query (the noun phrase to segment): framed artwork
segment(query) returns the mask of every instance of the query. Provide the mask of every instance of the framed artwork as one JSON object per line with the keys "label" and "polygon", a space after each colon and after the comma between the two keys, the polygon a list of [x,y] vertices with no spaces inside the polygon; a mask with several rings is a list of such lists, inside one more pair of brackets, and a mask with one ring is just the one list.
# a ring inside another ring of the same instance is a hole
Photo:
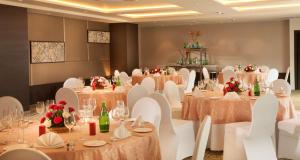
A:
{"label": "framed artwork", "polygon": [[65,60],[65,43],[63,42],[59,42],[41,41],[30,41],[30,47],[31,59],[31,63],[47,63],[64,62]]}
{"label": "framed artwork", "polygon": [[96,31],[88,31],[88,43],[110,43],[110,32]]}

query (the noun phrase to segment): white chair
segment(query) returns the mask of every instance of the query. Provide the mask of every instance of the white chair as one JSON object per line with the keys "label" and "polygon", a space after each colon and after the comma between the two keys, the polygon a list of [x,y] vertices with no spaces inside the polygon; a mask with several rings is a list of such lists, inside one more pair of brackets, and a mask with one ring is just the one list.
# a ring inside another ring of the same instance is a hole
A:
{"label": "white chair", "polygon": [[278,134],[278,158],[292,159],[296,160],[300,159],[300,137],[299,139],[300,131],[300,119],[289,119],[287,120],[279,121],[278,124],[279,133]]}
{"label": "white chair", "polygon": [[115,70],[114,73],[114,77],[118,77],[120,74],[121,73],[117,70]]}
{"label": "white chair", "polygon": [[0,155],[0,159],[3,160],[51,160],[51,158],[47,156],[47,155],[40,151],[36,149],[27,148],[23,148],[21,149],[14,149],[6,151]]}
{"label": "white chair", "polygon": [[148,93],[149,94],[153,93],[155,90],[155,80],[151,77],[147,77],[143,79],[141,83],[141,86],[143,86],[147,89]]}
{"label": "white chair", "polygon": [[172,119],[171,112],[171,108],[166,97],[159,93],[154,93],[149,96],[154,99],[159,103],[161,110],[161,123],[159,132],[159,136],[161,148],[162,158],[164,160],[181,160],[187,157],[192,156],[195,142],[193,125],[192,121]]}
{"label": "white chair", "polygon": [[142,75],[142,70],[140,69],[134,69],[132,72],[132,76],[142,76],[143,74]]}
{"label": "white chair", "polygon": [[159,105],[157,101],[151,98],[147,97],[143,97],[137,101],[133,107],[132,112],[132,118],[138,118],[140,115],[144,121],[152,123],[155,127],[157,131],[158,134],[159,132],[161,117],[161,110]]}
{"label": "white chair", "polygon": [[205,152],[207,145],[208,140],[211,126],[211,118],[210,116],[206,116],[201,124],[201,125],[198,130],[195,146],[194,152],[193,155],[192,160],[204,160]]}
{"label": "white chair", "polygon": [[222,71],[223,75],[223,78],[224,84],[229,81],[230,81],[230,78],[233,78],[231,77],[236,78],[236,75],[234,71],[230,70],[224,70],[226,71]]}
{"label": "white chair", "polygon": [[271,69],[270,69],[267,76],[266,83],[268,85],[272,83],[274,81],[278,79],[279,73],[277,69],[273,68]]}
{"label": "white chair", "polygon": [[290,67],[288,67],[286,73],[285,77],[285,81],[288,81],[289,76],[290,72]]}
{"label": "white chair", "polygon": [[194,87],[195,82],[196,74],[195,70],[192,70],[189,75],[189,77],[186,90],[183,92],[188,93],[192,92],[192,91]]}
{"label": "white chair", "polygon": [[172,107],[173,108],[180,108],[180,109],[182,108],[181,104],[180,99],[179,91],[175,83],[176,82],[171,81],[167,81],[166,83],[165,81],[163,93],[165,94],[168,100]]}
{"label": "white chair", "polygon": [[23,107],[21,103],[15,98],[10,96],[2,96],[4,97],[0,97],[0,118],[2,118],[2,116],[5,116],[5,113],[14,112],[17,110],[18,111],[23,112]]}
{"label": "white chair", "polygon": [[148,96],[148,92],[146,88],[142,86],[138,85],[135,86],[134,86],[128,91],[127,98],[127,105],[131,114],[132,110],[132,109],[134,105],[137,101],[143,97],[147,97]]}
{"label": "white chair", "polygon": [[234,67],[232,66],[226,66],[222,69],[222,73],[223,72],[227,70],[230,70],[234,72]]}
{"label": "white chair", "polygon": [[182,82],[186,85],[188,81],[190,72],[189,71],[187,68],[183,68],[179,69],[178,73],[183,76],[183,81],[185,82]]}
{"label": "white chair", "polygon": [[290,84],[286,81],[282,79],[278,79],[272,82],[273,85],[273,89],[272,89],[275,93],[279,93],[283,91],[284,93],[285,94],[289,96],[291,95],[291,88]]}
{"label": "white chair", "polygon": [[168,67],[168,71],[170,75],[172,75],[176,73],[176,69],[173,67]]}
{"label": "white chair", "polygon": [[259,67],[262,73],[268,73],[269,71],[269,67],[264,65],[263,65]]}
{"label": "white chair", "polygon": [[64,82],[63,87],[64,88],[68,88],[76,90],[78,89],[82,89],[84,86],[83,80],[76,78],[69,78]]}
{"label": "white chair", "polygon": [[77,95],[72,89],[66,88],[61,88],[56,92],[55,99],[57,103],[62,100],[66,101],[67,105],[66,103],[65,107],[74,107],[75,111],[78,112],[79,106],[79,100]]}
{"label": "white chair", "polygon": [[276,97],[273,95],[268,94],[257,99],[252,110],[252,122],[243,122],[227,124],[225,126],[224,151],[223,160],[277,160],[276,156],[276,152],[275,145],[273,139],[275,135],[275,131],[276,119],[278,108],[279,103]]}
{"label": "white chair", "polygon": [[121,85],[125,85],[130,79],[127,73],[125,72],[121,72],[119,75],[119,80],[120,78]]}
{"label": "white chair", "polygon": [[204,77],[204,79],[210,79],[209,73],[207,69],[208,68],[203,67],[202,72],[202,73]]}

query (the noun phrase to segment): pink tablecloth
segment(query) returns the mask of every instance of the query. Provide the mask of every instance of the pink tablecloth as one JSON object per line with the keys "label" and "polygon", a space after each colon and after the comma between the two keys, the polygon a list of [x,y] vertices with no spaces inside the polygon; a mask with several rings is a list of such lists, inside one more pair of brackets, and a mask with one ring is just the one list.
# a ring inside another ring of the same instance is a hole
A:
{"label": "pink tablecloth", "polygon": [[[183,83],[183,79],[182,75],[167,75],[153,76],[153,74],[149,75],[147,76],[149,76],[153,78],[154,78],[155,82],[155,89],[158,90],[163,90],[164,86],[164,83],[169,80],[173,81],[177,84],[181,84]],[[135,85],[137,82],[139,85],[146,76],[142,75],[144,76],[132,76],[132,85]]]}
{"label": "pink tablecloth", "polygon": [[[252,115],[251,109],[255,103],[255,99],[251,99],[247,96],[241,96],[241,100],[226,100],[222,98],[222,93],[206,92],[203,97],[198,97],[187,95],[184,96],[184,99],[182,113],[182,118],[186,120],[202,120],[206,115],[210,115],[212,118],[212,124],[221,124],[237,122],[251,121],[251,113]],[[277,120],[280,121],[286,119],[294,118],[295,114],[295,110],[294,106],[290,97],[278,97],[279,103],[279,108],[277,116]]]}
{"label": "pink tablecloth", "polygon": [[[112,141],[111,139],[113,130],[116,128],[116,124],[111,125],[109,133],[100,133],[97,126],[97,136],[89,136],[87,125],[81,128],[77,127],[73,130],[71,135],[71,139],[75,140],[75,151],[67,151],[66,147],[55,149],[36,148],[49,156],[53,160],[126,160],[160,160],[161,158],[159,142],[158,137],[155,130],[151,124],[147,123],[145,127],[149,127],[153,128],[153,131],[149,133],[137,133],[131,132],[134,134],[130,137],[122,140]],[[25,139],[28,144],[34,144],[38,136],[38,125],[34,124],[25,130]],[[107,142],[107,144],[103,146],[99,147],[87,147],[83,146],[84,140],[78,140],[81,138],[88,140],[102,140]],[[0,140],[11,139],[12,137],[11,135],[7,135],[7,132],[0,132]],[[66,141],[70,138],[67,133],[60,133],[59,135]],[[127,125],[128,130],[132,130],[131,125]],[[4,145],[0,145],[0,149],[2,153]]]}
{"label": "pink tablecloth", "polygon": [[[265,73],[257,72],[259,73],[255,72],[246,72],[243,71],[239,72],[235,72],[237,76],[237,78],[243,80],[245,83],[250,84],[254,84],[256,78],[260,81],[264,81],[266,78],[267,74]],[[219,83],[223,84],[224,82],[223,78],[223,74],[221,71],[218,75],[218,79]]]}

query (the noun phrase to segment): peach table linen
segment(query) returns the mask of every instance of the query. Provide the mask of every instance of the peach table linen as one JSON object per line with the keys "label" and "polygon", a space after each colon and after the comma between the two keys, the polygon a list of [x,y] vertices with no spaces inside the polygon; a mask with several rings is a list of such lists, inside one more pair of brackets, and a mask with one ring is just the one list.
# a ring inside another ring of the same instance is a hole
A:
{"label": "peach table linen", "polygon": [[[238,71],[240,72],[235,72],[237,76],[237,78],[243,80],[245,83],[250,84],[254,84],[256,77],[259,81],[263,81],[265,80],[267,75],[266,73],[256,72],[250,72]],[[219,72],[218,76],[218,80],[220,84],[221,84],[225,83],[223,77],[223,73],[221,72]]]}
{"label": "peach table linen", "polygon": [[118,100],[123,100],[126,106],[127,102],[127,93],[130,87],[126,87],[126,88],[125,92],[119,92],[113,91],[111,87],[108,88],[102,89],[97,89],[93,91],[85,92],[77,92],[77,93],[79,100],[79,106],[81,107],[84,99],[93,98],[95,98],[96,99],[97,107],[94,112],[95,115],[99,115],[99,114],[101,111],[101,105],[103,101],[105,101],[107,105],[108,110],[110,110],[114,107],[115,107]]}
{"label": "peach table linen", "polygon": [[[147,75],[151,77],[155,80],[155,89],[158,90],[163,90],[164,86],[164,83],[169,80],[173,81],[177,84],[182,84],[183,82],[183,76],[181,75],[166,75],[154,76],[153,74],[149,74],[151,75]],[[144,75],[142,76],[132,76],[132,85],[135,85],[136,83],[140,84],[145,77],[148,77]]]}
{"label": "peach table linen", "polygon": [[[182,119],[189,120],[198,120],[202,121],[206,115],[210,115],[212,118],[212,124],[221,124],[237,122],[250,121],[252,114],[251,109],[255,103],[255,99],[252,99],[246,95],[242,95],[240,100],[227,100],[223,99],[222,93],[217,93],[209,91],[202,94],[205,95],[201,97],[197,97],[190,95],[185,95],[184,98],[182,113]],[[280,121],[286,119],[294,118],[296,113],[294,106],[290,97],[278,97],[279,103],[279,108],[277,116],[277,120]],[[217,96],[219,98],[213,98]]]}
{"label": "peach table linen", "polygon": [[[111,140],[113,130],[118,126],[115,124],[111,125],[109,133],[100,133],[97,124],[97,134],[94,136],[89,136],[88,131],[87,125],[81,128],[75,127],[71,134],[71,138],[75,140],[75,146],[74,151],[67,151],[66,147],[56,149],[36,148],[36,149],[40,150],[49,156],[53,160],[160,160],[161,158],[159,141],[154,127],[150,123],[146,123],[145,127],[149,127],[153,128],[153,131],[149,133],[131,133],[134,135],[125,139],[114,141]],[[34,144],[38,136],[38,129],[39,129],[37,124],[34,124],[25,130],[25,139],[28,144]],[[107,142],[107,144],[103,146],[97,147],[88,147],[82,146],[85,140],[102,140]],[[0,132],[0,139],[4,140],[8,138],[7,132]],[[69,140],[68,133],[58,133],[65,141]],[[132,130],[131,125],[127,125],[128,130]],[[0,145],[0,149],[2,153],[4,145]],[[81,138],[84,138],[84,140],[78,140]],[[12,138],[9,134],[10,138]]]}

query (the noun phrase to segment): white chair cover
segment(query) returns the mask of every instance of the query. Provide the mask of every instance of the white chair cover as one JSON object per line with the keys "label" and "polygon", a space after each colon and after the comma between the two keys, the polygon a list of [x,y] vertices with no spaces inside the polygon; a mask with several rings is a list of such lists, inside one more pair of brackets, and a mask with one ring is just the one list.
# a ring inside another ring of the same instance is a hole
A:
{"label": "white chair cover", "polygon": [[162,159],[170,160],[174,159],[181,160],[192,155],[192,152],[194,148],[195,141],[194,134],[194,130],[192,121],[172,119],[171,109],[170,105],[167,100],[166,97],[159,93],[154,93],[150,95],[150,97],[156,100],[159,104],[161,108],[161,113],[162,117],[161,122],[159,136],[162,154]]}
{"label": "white chair cover", "polygon": [[40,151],[36,149],[26,148],[22,148],[24,149],[15,149],[9,150],[1,154],[0,157],[1,160],[51,160],[51,158],[47,156],[47,155]]}
{"label": "white chair cover", "polygon": [[79,106],[79,100],[77,95],[72,89],[66,88],[61,88],[56,92],[55,99],[57,103],[62,100],[66,101],[67,105],[66,103],[65,107],[74,107],[75,111],[78,112]]}
{"label": "white chair cover", "polygon": [[114,73],[114,77],[118,77],[120,74],[121,73],[117,70],[115,70]]}
{"label": "white chair cover", "polygon": [[222,73],[223,72],[227,70],[230,70],[234,72],[234,67],[232,66],[226,66],[222,69]]}
{"label": "white chair cover", "polygon": [[135,86],[134,86],[128,91],[127,98],[127,105],[131,114],[132,110],[132,109],[134,105],[137,101],[143,97],[147,97],[148,96],[148,92],[146,88],[142,86],[138,85]]}
{"label": "white chair cover", "polygon": [[211,118],[210,116],[206,116],[201,124],[201,125],[198,130],[195,146],[194,152],[193,155],[192,160],[204,160],[205,152],[207,145],[209,135],[211,126]]}
{"label": "white chair cover", "polygon": [[269,67],[264,65],[259,67],[261,70],[261,72],[266,73],[270,72],[269,71]]}
{"label": "white chair cover", "polygon": [[183,76],[183,80],[187,83],[188,81],[190,72],[189,71],[187,68],[183,68],[179,69],[178,73]]}
{"label": "white chair cover", "polygon": [[171,105],[171,106],[176,108],[177,107],[181,108],[181,104],[180,99],[179,90],[176,85],[175,82],[171,81],[167,81],[166,83],[165,81],[163,93],[165,94],[168,100]]}
{"label": "white chair cover", "polygon": [[285,81],[288,81],[289,76],[290,72],[290,67],[288,67],[286,73],[285,77]]}
{"label": "white chair cover", "polygon": [[143,86],[147,89],[148,93],[149,94],[153,93],[155,90],[155,80],[151,77],[147,77],[143,79],[141,83],[141,86]]}
{"label": "white chair cover", "polygon": [[4,115],[10,112],[15,112],[17,110],[23,112],[23,107],[21,103],[15,98],[10,96],[2,96],[4,97],[0,97],[0,118],[2,118],[2,116],[6,116]]}
{"label": "white chair cover", "polygon": [[270,84],[274,81],[278,79],[279,73],[277,69],[273,68],[269,70],[266,81],[267,84]]}
{"label": "white chair cover", "polygon": [[267,160],[276,160],[276,150],[273,142],[273,138],[275,134],[276,119],[278,108],[279,103],[276,97],[273,95],[268,94],[259,98],[255,103],[252,112],[252,122],[242,122],[238,123],[226,124],[225,130],[224,149],[224,154],[223,159],[226,160]]}
{"label": "white chair cover", "polygon": [[176,73],[176,69],[173,67],[168,67],[168,70],[171,75],[175,74]]}
{"label": "white chair cover", "polygon": [[119,80],[120,78],[121,85],[125,85],[130,79],[127,73],[125,72],[121,72],[119,75]]}
{"label": "white chair cover", "polygon": [[273,84],[273,88],[272,90],[276,93],[280,93],[282,90],[283,88],[284,94],[285,94],[289,96],[291,95],[291,88],[290,84],[286,81],[282,79],[278,79],[272,82]]}
{"label": "white chair cover", "polygon": [[151,98],[147,97],[143,97],[137,101],[133,107],[132,112],[132,117],[134,118],[138,118],[140,115],[144,121],[152,123],[156,128],[158,133],[159,133],[160,124],[161,118],[161,111],[160,106],[158,103],[158,102]]}
{"label": "white chair cover", "polygon": [[224,70],[226,71],[222,71],[223,75],[223,78],[224,84],[229,81],[230,81],[230,78],[233,78],[231,77],[236,78],[236,75],[234,71],[230,70]]}
{"label": "white chair cover", "polygon": [[195,82],[196,74],[195,70],[192,70],[189,75],[189,77],[187,87],[185,91],[185,93],[191,93],[194,87]]}
{"label": "white chair cover", "polygon": [[206,79],[210,79],[209,73],[207,69],[208,68],[203,67],[202,72],[205,80]]}
{"label": "white chair cover", "polygon": [[69,88],[75,90],[82,89],[84,86],[84,84],[82,80],[77,78],[69,78],[64,82],[63,87],[64,88]]}
{"label": "white chair cover", "polygon": [[132,72],[132,76],[142,76],[143,74],[142,75],[142,70],[140,69],[134,69]]}

